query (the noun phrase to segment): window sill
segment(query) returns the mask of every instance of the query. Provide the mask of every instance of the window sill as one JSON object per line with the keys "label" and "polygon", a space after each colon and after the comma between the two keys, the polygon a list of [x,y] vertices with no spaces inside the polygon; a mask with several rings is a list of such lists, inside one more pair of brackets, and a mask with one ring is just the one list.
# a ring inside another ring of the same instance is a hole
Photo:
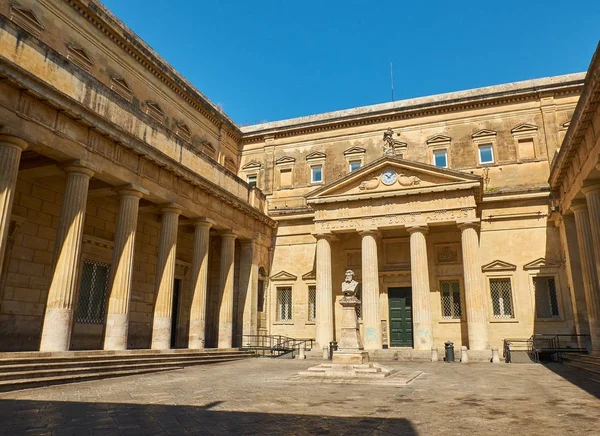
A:
{"label": "window sill", "polygon": [[464,321],[461,319],[440,319],[438,323],[441,324],[459,324]]}
{"label": "window sill", "polygon": [[309,321],[305,322],[305,325],[316,325],[316,322],[312,321]]}
{"label": "window sill", "polygon": [[294,325],[294,322],[292,321],[277,321],[273,322],[273,325]]}
{"label": "window sill", "polygon": [[488,321],[491,323],[519,323],[519,321],[518,320],[514,318],[500,319],[493,319],[493,318]]}
{"label": "window sill", "polygon": [[551,322],[549,323],[556,322],[565,322],[565,319],[563,318],[535,318],[535,322]]}

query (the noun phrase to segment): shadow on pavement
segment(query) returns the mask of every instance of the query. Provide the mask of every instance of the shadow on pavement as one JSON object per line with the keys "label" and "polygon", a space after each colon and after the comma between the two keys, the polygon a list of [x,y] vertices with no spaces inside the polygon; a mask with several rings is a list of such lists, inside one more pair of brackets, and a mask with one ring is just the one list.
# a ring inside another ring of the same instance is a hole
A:
{"label": "shadow on pavement", "polygon": [[386,434],[403,435],[418,435],[411,422],[405,419],[391,419],[368,417],[345,417],[290,414],[277,414],[210,410],[222,403],[218,401],[204,406],[190,406],[135,404],[13,400],[0,400],[0,434],[13,436],[24,435],[141,435],[251,435],[372,435]]}
{"label": "shadow on pavement", "polygon": [[548,369],[581,389],[598,398],[600,398],[600,383],[594,381],[590,379],[590,373],[563,365],[559,363],[548,363],[543,365]]}

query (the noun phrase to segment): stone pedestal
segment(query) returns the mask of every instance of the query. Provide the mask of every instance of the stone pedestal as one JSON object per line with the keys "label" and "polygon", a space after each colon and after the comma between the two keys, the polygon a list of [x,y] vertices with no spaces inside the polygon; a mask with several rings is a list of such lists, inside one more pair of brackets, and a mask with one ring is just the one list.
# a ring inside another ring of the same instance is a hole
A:
{"label": "stone pedestal", "polygon": [[362,342],[360,336],[358,321],[356,313],[356,309],[360,302],[355,296],[344,296],[340,302],[343,307],[342,325],[340,339],[338,342],[338,351],[333,352],[333,363],[354,364],[361,364],[369,361],[368,352],[364,351]]}

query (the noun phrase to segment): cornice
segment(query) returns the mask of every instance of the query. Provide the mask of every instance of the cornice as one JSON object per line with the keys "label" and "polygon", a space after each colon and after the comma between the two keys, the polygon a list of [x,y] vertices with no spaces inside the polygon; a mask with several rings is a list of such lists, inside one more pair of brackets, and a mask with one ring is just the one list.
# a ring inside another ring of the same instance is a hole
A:
{"label": "cornice", "polygon": [[[282,127],[276,127],[254,132],[242,132],[242,145],[260,142],[264,141],[265,136],[270,136],[279,139],[302,135],[318,133],[373,124],[385,123],[436,115],[479,109],[539,100],[539,89],[525,91],[521,94],[514,94],[498,96],[472,97],[450,101],[419,104],[411,106],[380,110],[357,115],[340,116],[332,119],[304,122]],[[554,90],[555,96],[578,95],[581,91],[583,84],[583,78],[561,85],[567,88]]]}
{"label": "cornice", "polygon": [[585,136],[585,133],[595,113],[598,109],[598,104],[600,101],[600,42],[598,44],[589,66],[581,95],[569,124],[566,134],[559,152],[555,155],[551,163],[551,168],[549,180],[552,189],[558,189],[565,177],[570,167],[573,158],[577,152],[580,145]]}
{"label": "cornice", "polygon": [[220,110],[206,97],[155,52],[139,37],[105,7],[96,0],[63,0],[67,3],[83,17],[91,23],[140,64],[160,80],[181,98],[209,120],[218,126],[225,124],[236,133],[231,134],[234,139],[239,140],[241,133],[238,126],[225,114]]}

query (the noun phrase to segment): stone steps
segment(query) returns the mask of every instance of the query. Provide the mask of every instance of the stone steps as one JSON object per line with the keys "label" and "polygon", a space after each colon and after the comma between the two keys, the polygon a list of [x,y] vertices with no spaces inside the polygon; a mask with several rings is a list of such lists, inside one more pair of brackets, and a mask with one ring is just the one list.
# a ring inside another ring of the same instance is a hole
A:
{"label": "stone steps", "polygon": [[173,350],[157,352],[153,350],[131,350],[116,352],[102,352],[98,351],[84,352],[38,353],[0,353],[0,392],[59,384],[93,380],[97,379],[149,373],[180,369],[190,366],[227,362],[251,357],[255,354],[232,349],[222,350]]}
{"label": "stone steps", "polygon": [[598,383],[600,383],[600,356],[596,355],[571,354],[563,355],[562,361],[564,365],[583,371],[584,371],[588,379]]}

